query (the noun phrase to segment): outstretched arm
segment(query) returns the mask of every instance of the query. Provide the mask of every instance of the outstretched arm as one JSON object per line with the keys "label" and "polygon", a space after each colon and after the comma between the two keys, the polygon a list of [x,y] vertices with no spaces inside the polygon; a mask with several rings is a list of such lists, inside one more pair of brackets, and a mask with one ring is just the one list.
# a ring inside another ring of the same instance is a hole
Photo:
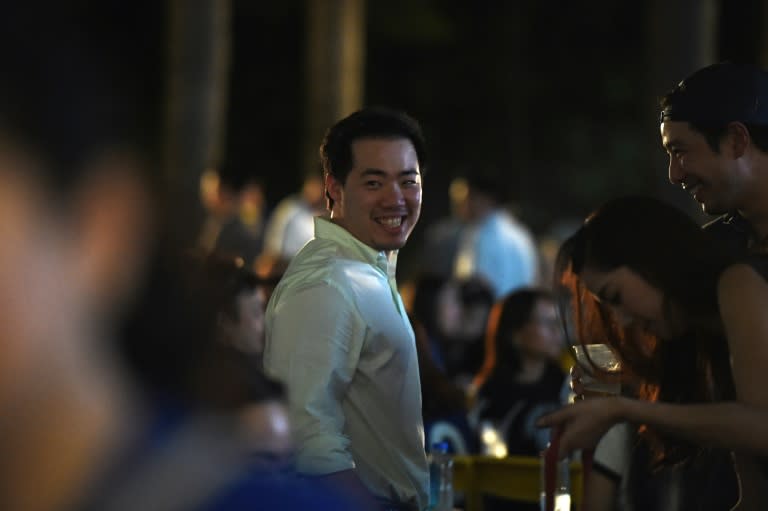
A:
{"label": "outstretched arm", "polygon": [[544,428],[560,424],[563,430],[560,446],[561,456],[576,449],[594,447],[599,439],[614,423],[622,421],[648,425],[700,444],[746,452],[752,455],[768,456],[768,380],[768,307],[768,283],[748,265],[735,265],[724,272],[720,281],[718,294],[722,318],[732,357],[732,365],[738,400],[731,402],[686,405],[682,404],[652,403],[620,397],[597,398],[579,402],[544,417],[537,423]]}
{"label": "outstretched arm", "polygon": [[560,442],[560,453],[562,457],[575,450],[594,447],[605,432],[615,423],[625,421],[637,424],[645,424],[688,439],[699,444],[738,450],[743,450],[768,457],[768,410],[738,402],[685,405],[662,403],[653,403],[622,397],[592,398],[577,402],[541,418],[537,424],[542,427],[562,426],[562,436]]}

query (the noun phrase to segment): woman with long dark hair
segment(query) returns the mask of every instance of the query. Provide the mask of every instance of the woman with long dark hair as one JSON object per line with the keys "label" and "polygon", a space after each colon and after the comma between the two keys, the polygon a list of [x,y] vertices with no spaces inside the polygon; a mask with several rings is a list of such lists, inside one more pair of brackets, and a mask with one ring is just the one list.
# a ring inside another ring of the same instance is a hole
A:
{"label": "woman with long dark hair", "polygon": [[683,212],[661,201],[642,197],[628,197],[609,201],[590,216],[581,228],[561,246],[556,271],[570,298],[570,305],[563,310],[581,343],[607,343],[617,352],[622,362],[623,376],[639,386],[639,400],[626,397],[593,398],[577,402],[539,420],[539,426],[557,426],[563,431],[560,442],[561,454],[580,448],[592,448],[611,425],[625,421],[637,426],[650,442],[655,462],[671,464],[694,459],[711,447],[733,451],[741,484],[741,509],[757,509],[768,500],[768,392],[768,283],[768,267],[765,256],[755,255],[733,260]]}
{"label": "woman with long dark hair", "polygon": [[487,354],[493,357],[493,366],[486,378],[478,378],[474,381],[478,386],[475,412],[481,421],[491,421],[503,437],[509,455],[537,456],[547,443],[548,435],[534,427],[535,419],[545,412],[557,408],[560,403],[565,376],[559,364],[559,358],[563,348],[562,329],[557,319],[554,298],[548,291],[542,289],[524,288],[513,292],[500,300],[493,308],[498,312],[497,320],[490,322],[489,334],[493,341]]}

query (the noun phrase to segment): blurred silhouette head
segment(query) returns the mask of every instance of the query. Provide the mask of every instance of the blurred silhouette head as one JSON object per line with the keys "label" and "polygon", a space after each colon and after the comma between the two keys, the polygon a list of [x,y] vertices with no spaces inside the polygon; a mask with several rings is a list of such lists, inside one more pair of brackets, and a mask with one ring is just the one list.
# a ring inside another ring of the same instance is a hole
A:
{"label": "blurred silhouette head", "polygon": [[506,185],[501,178],[500,171],[493,166],[488,166],[468,171],[461,176],[454,178],[450,187],[450,194],[452,210],[461,219],[472,222],[482,219],[490,212],[504,204],[508,198]]}
{"label": "blurred silhouette head", "polygon": [[242,259],[214,252],[206,256],[191,256],[199,259],[195,264],[199,273],[199,288],[202,298],[209,302],[211,309],[215,312],[218,325],[217,341],[229,344],[246,353],[259,354],[263,351],[264,335],[264,311],[265,305],[262,284],[253,271],[246,267]]}

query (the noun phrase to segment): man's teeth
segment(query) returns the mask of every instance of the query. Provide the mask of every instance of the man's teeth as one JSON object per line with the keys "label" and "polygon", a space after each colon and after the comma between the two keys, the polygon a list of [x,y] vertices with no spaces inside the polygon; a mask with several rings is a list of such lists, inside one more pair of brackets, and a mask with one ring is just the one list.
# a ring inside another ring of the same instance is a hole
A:
{"label": "man's teeth", "polygon": [[398,227],[401,225],[402,221],[402,217],[390,217],[388,218],[381,218],[377,221],[382,224],[388,227]]}
{"label": "man's teeth", "polygon": [[695,192],[700,186],[700,183],[684,183],[683,185],[683,189],[688,192],[691,193]]}

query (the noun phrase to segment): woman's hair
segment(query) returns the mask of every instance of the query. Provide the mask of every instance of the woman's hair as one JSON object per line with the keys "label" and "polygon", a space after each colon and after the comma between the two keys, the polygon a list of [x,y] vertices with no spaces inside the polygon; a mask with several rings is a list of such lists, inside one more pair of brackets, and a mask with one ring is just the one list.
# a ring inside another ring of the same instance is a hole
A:
{"label": "woman's hair", "polygon": [[526,288],[513,292],[505,297],[497,304],[500,308],[498,320],[491,333],[494,338],[494,343],[497,354],[497,367],[502,367],[516,373],[520,368],[520,357],[519,350],[512,341],[513,336],[530,322],[537,303],[541,301],[554,301],[552,294],[546,290]]}
{"label": "woman's hair", "polygon": [[437,306],[440,292],[449,282],[449,278],[441,275],[426,273],[422,273],[415,281],[413,298],[411,307],[411,311],[413,318],[421,323],[425,328],[429,335],[434,335],[439,332]]}
{"label": "woman's hair", "polygon": [[[704,402],[722,399],[733,394],[727,347],[720,324],[717,296],[717,280],[729,259],[714,240],[687,215],[673,206],[653,198],[631,196],[610,200],[590,215],[580,229],[563,243],[557,257],[555,269],[555,285],[559,295],[559,306],[569,343],[608,343],[618,354],[622,362],[622,372],[639,385],[640,398],[673,402]],[[585,268],[608,272],[623,267],[633,271],[662,293],[665,319],[677,333],[674,339],[661,339],[632,325],[624,325],[586,289],[581,277]],[[664,439],[656,449],[658,461],[678,461],[691,454],[690,446],[681,446]]]}
{"label": "woman's hair", "polygon": [[483,365],[473,380],[473,387],[478,388],[482,387],[495,370],[502,367],[506,371],[517,373],[520,368],[520,358],[518,349],[511,342],[512,337],[531,320],[532,313],[537,303],[542,300],[555,301],[552,293],[544,289],[530,288],[523,288],[508,294],[494,304],[490,312],[485,337],[485,349]]}

